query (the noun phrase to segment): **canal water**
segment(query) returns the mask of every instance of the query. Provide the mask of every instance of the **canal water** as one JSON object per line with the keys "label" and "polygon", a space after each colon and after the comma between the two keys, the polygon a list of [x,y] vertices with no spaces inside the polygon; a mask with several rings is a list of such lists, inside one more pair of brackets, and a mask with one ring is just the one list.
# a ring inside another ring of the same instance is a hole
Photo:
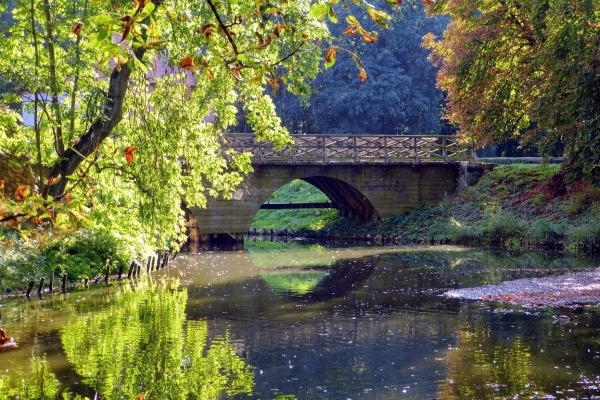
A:
{"label": "canal water", "polygon": [[0,399],[76,398],[137,399],[195,398],[200,399],[549,399],[591,399],[600,397],[600,320],[597,307],[574,312],[554,309],[522,309],[504,304],[446,298],[443,294],[446,290],[499,283],[504,280],[576,271],[598,266],[594,261],[560,257],[540,252],[513,254],[448,246],[422,247],[331,247],[315,244],[248,242],[244,251],[209,251],[181,254],[168,268],[137,279],[89,290],[77,289],[65,296],[46,296],[42,299],[4,301],[0,306],[0,326],[20,344],[17,350],[0,352]]}

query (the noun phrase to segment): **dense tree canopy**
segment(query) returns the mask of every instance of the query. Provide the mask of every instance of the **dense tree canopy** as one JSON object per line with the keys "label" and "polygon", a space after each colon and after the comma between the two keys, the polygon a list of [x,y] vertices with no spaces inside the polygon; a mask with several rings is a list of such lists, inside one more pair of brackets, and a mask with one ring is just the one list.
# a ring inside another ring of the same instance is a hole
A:
{"label": "dense tree canopy", "polygon": [[[26,109],[33,117],[33,128],[15,125],[16,114],[0,109],[0,154],[26,154],[34,161],[37,178],[37,188],[19,187],[15,201],[4,204],[0,221],[18,226],[17,217],[26,216],[34,221],[74,228],[85,223],[90,215],[109,227],[123,226],[144,231],[150,239],[181,238],[181,229],[174,223],[181,215],[181,202],[194,206],[203,205],[206,195],[229,194],[249,170],[249,154],[237,154],[225,147],[220,135],[236,122],[236,104],[242,103],[247,119],[259,139],[273,141],[282,146],[288,141],[286,128],[281,127],[270,94],[284,90],[294,93],[308,93],[309,83],[316,76],[331,37],[324,20],[337,21],[338,1],[193,0],[0,0],[0,50],[0,79],[10,95],[4,97],[4,104],[27,98]],[[358,0],[359,10],[380,26],[386,27],[389,15],[364,1]],[[361,61],[355,56],[355,79],[367,77]],[[165,59],[169,74],[161,77],[156,71],[163,63]],[[354,24],[367,39],[375,35]],[[36,190],[43,195],[31,197]]]}
{"label": "dense tree canopy", "polygon": [[560,142],[569,158],[567,167],[574,178],[585,177],[598,181],[600,177],[600,140],[598,136],[600,126],[600,0],[575,1],[561,0],[456,0],[427,1],[431,14],[450,14],[451,22],[442,39],[438,41],[430,34],[424,43],[433,50],[432,60],[442,65],[437,82],[448,94],[447,117],[459,126],[463,137],[484,145],[520,135],[524,144],[535,143],[546,155]]}
{"label": "dense tree canopy", "polygon": [[[441,120],[443,99],[441,90],[435,87],[436,68],[427,60],[428,52],[421,44],[423,36],[429,32],[441,35],[449,20],[445,17],[426,18],[421,0],[408,0],[391,13],[390,29],[379,31],[375,43],[367,42],[355,31],[347,31],[342,24],[329,24],[336,45],[359,55],[365,69],[369,74],[369,79],[362,81],[355,79],[356,69],[352,57],[339,50],[335,66],[324,71],[313,83],[311,96],[305,100],[281,90],[275,98],[276,109],[285,126],[293,133],[330,134],[436,134],[445,128]],[[364,16],[360,21],[367,29],[374,29],[375,25]],[[248,129],[243,122],[237,129],[241,131]],[[341,18],[346,18],[346,13],[340,13]]]}

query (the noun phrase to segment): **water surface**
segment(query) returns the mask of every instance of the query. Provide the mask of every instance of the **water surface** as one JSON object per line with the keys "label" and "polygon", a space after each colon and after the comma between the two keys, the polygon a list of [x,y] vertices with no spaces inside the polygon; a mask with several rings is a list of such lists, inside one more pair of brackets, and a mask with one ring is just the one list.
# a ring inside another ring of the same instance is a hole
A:
{"label": "water surface", "polygon": [[600,395],[597,387],[600,374],[600,322],[597,309],[589,307],[576,314],[554,309],[525,310],[503,304],[445,298],[444,290],[498,283],[505,280],[595,267],[595,262],[534,252],[514,255],[448,246],[424,247],[334,247],[249,241],[244,251],[188,253],[179,256],[168,268],[138,280],[41,299],[7,301],[0,307],[0,325],[19,342],[19,350],[0,353],[0,362],[6,374],[0,379],[0,398],[56,398],[84,396],[91,398],[142,398],[383,399],[587,398]]}

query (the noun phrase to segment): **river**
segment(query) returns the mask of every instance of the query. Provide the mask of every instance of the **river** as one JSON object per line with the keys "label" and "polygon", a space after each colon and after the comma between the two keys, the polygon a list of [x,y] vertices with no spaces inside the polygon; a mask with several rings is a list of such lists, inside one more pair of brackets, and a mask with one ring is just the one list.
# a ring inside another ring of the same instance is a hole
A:
{"label": "river", "polygon": [[506,304],[445,298],[445,290],[493,284],[506,280],[581,270],[598,266],[593,260],[560,257],[539,251],[514,254],[450,246],[396,247],[335,247],[316,244],[247,242],[245,251],[207,251],[181,254],[165,269],[134,280],[88,289],[78,288],[64,296],[9,300],[0,304],[0,326],[20,344],[17,350],[0,352],[0,399],[76,398],[139,399],[195,398],[200,399],[240,398],[271,399],[548,399],[593,398],[600,395],[600,309],[591,307],[575,313],[559,309],[524,309]]}

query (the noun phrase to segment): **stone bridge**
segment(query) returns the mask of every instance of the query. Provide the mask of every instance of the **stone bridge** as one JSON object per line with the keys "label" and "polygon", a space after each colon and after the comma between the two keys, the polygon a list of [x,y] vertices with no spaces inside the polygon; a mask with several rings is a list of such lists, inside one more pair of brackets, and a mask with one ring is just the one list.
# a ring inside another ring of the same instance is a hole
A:
{"label": "stone bridge", "polygon": [[320,135],[292,135],[293,145],[283,150],[276,150],[271,143],[257,142],[252,134],[231,134],[226,136],[230,146],[235,149],[249,151],[254,155],[252,165],[254,169],[230,200],[219,198],[209,198],[205,209],[193,208],[188,216],[188,225],[192,233],[197,227],[203,240],[210,238],[233,238],[243,241],[243,234],[248,232],[256,213],[275,190],[296,179],[301,179],[320,189],[343,215],[363,220],[378,219],[409,212],[416,207],[440,199],[456,190],[459,185],[466,185],[466,170],[475,166],[472,146],[460,144],[454,136]]}

